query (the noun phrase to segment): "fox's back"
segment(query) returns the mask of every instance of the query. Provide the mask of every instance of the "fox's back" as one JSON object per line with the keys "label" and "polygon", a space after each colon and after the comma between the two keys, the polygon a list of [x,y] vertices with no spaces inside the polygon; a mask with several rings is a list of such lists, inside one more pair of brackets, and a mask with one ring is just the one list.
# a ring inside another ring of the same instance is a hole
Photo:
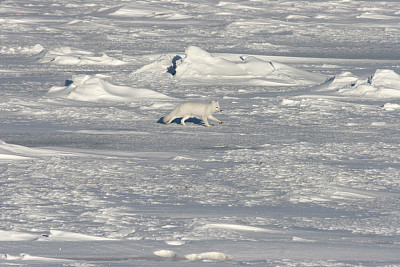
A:
{"label": "fox's back", "polygon": [[207,111],[208,111],[209,104],[196,102],[184,102],[177,107],[177,111],[181,116],[188,115],[193,115],[202,116],[208,113]]}

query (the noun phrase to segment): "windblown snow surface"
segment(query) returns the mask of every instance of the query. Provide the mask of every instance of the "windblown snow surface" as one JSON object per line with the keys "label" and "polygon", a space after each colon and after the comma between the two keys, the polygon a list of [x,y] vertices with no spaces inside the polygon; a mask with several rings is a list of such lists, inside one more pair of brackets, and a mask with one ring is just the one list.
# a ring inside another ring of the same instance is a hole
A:
{"label": "windblown snow surface", "polygon": [[[400,36],[400,4],[396,1],[327,1],[245,0],[241,1],[131,0],[102,1],[98,0],[17,1],[2,0],[0,6],[0,266],[224,266],[239,265],[274,266],[400,266]],[[162,124],[162,118],[183,101],[206,101],[219,100],[223,113],[213,114],[225,124],[206,127],[199,118],[188,119],[186,128],[177,120],[169,125]]]}

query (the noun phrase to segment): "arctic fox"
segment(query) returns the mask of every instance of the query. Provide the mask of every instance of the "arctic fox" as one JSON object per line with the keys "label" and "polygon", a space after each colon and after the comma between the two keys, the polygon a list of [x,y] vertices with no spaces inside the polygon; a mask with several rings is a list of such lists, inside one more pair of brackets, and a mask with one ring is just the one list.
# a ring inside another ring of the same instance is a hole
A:
{"label": "arctic fox", "polygon": [[169,114],[163,118],[164,123],[168,124],[174,120],[174,119],[182,117],[181,122],[182,126],[186,126],[185,122],[188,118],[196,116],[200,116],[206,126],[209,127],[208,118],[222,124],[223,122],[219,120],[212,116],[212,113],[221,112],[220,106],[218,101],[212,101],[211,103],[187,102],[183,103],[179,105]]}

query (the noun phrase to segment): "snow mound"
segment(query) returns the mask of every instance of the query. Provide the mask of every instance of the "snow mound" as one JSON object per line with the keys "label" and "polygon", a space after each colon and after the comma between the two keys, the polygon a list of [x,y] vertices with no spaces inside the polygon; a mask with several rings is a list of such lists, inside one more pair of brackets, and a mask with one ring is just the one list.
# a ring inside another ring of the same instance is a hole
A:
{"label": "snow mound", "polygon": [[[0,254],[0,258],[1,260],[16,261],[31,261],[44,262],[48,263],[51,262],[55,263],[66,262],[71,262],[71,260],[54,258],[44,257],[38,256],[34,256],[29,254],[21,253],[21,254],[14,256],[15,255],[5,254]],[[15,264],[9,264],[10,266]]]}
{"label": "snow mound", "polygon": [[165,241],[166,244],[173,246],[180,246],[185,244],[185,241],[177,240],[173,240],[169,241]]}
{"label": "snow mound", "polygon": [[157,250],[159,251],[154,251],[153,254],[160,257],[165,258],[173,259],[174,258],[177,256],[177,253],[173,251],[169,250]]}
{"label": "snow mound", "polygon": [[202,260],[209,261],[225,261],[230,260],[233,258],[231,256],[224,253],[218,252],[204,252],[206,253],[195,254],[191,254],[185,255],[185,258],[190,261],[204,261]]}
{"label": "snow mound", "polygon": [[110,57],[105,54],[101,56],[96,56],[91,52],[75,49],[68,47],[61,47],[55,49],[43,52],[39,59],[39,63],[50,63],[64,65],[108,65],[115,66],[129,64],[127,62]]}
{"label": "snow mound", "polygon": [[157,10],[147,9],[138,7],[138,8],[123,7],[109,14],[111,16],[129,17],[131,18],[150,17],[156,16],[158,14]]}
{"label": "snow mound", "polygon": [[202,76],[204,77],[221,76],[246,76],[247,74],[246,70],[242,67],[235,63],[222,58],[212,56],[207,52],[203,50],[198,47],[193,46],[189,46],[185,52],[186,55],[181,62],[177,66],[177,77],[184,78],[196,77],[198,78]]}
{"label": "snow mound", "polygon": [[305,100],[304,99],[300,100],[288,99],[283,99],[281,103],[284,106],[289,106],[293,107],[296,106],[300,106],[304,105]]}
{"label": "snow mound", "polygon": [[382,109],[383,109],[387,111],[392,111],[400,109],[400,105],[398,104],[391,103],[387,103],[383,105]]}
{"label": "snow mound", "polygon": [[0,161],[17,160],[24,160],[36,158],[46,156],[52,155],[56,155],[60,152],[36,148],[31,148],[18,145],[9,144],[1,140],[0,141]]}
{"label": "snow mound", "polygon": [[340,94],[344,95],[359,96],[371,97],[376,98],[389,98],[393,97],[397,98],[400,97],[400,75],[392,70],[382,69],[378,69],[372,76],[367,79],[361,79],[349,72],[345,72],[333,77],[327,81],[328,85],[327,86],[328,89],[335,90]]}
{"label": "snow mound", "polygon": [[86,75],[77,75],[72,77],[72,80],[66,80],[66,86],[59,87],[55,86],[50,89],[47,95],[51,97],[64,97],[72,100],[87,101],[110,101],[121,102],[134,101],[157,100],[173,99],[165,95],[151,90],[135,88],[124,86],[113,85],[97,77]]}
{"label": "snow mound", "polygon": [[22,54],[33,55],[41,53],[44,49],[43,45],[37,44],[32,47],[24,47],[20,46],[14,47],[10,47],[4,46],[0,48],[0,54]]}
{"label": "snow mound", "polygon": [[396,72],[392,70],[378,69],[375,73],[371,78],[370,84],[375,87],[379,89],[387,89],[400,90],[400,75],[396,73]]}
{"label": "snow mound", "polygon": [[132,18],[151,18],[171,20],[177,20],[192,19],[193,16],[185,14],[179,14],[176,10],[172,11],[167,10],[166,7],[162,8],[154,8],[156,7],[149,8],[148,6],[142,5],[136,2],[135,5],[130,7],[131,6],[126,6],[120,7],[115,10],[111,10],[114,12],[109,13],[110,16],[114,16]]}
{"label": "snow mound", "polygon": [[115,240],[115,239],[103,237],[93,236],[77,233],[68,232],[56,230],[50,230],[50,233],[39,236],[35,234],[25,233],[10,231],[4,231],[0,230],[0,241],[31,241],[35,240],[40,241],[100,241]]}
{"label": "snow mound", "polygon": [[328,89],[337,91],[339,90],[353,87],[359,79],[358,77],[354,75],[350,72],[343,72],[327,80],[328,85]]}
{"label": "snow mound", "polygon": [[[134,74],[147,73],[145,72],[152,73],[169,72],[175,74],[176,62],[178,59],[182,59],[179,56],[173,57],[170,55],[160,55],[155,61],[140,68],[135,71]],[[171,67],[171,63],[172,61],[172,65]]]}
{"label": "snow mound", "polygon": [[250,57],[242,58],[243,62],[243,67],[249,75],[250,74],[256,76],[265,76],[271,74],[275,69],[276,61],[274,65],[272,62],[267,62],[258,58],[253,56],[248,56]]}
{"label": "snow mound", "polygon": [[50,234],[48,235],[41,235],[43,236],[37,240],[40,241],[109,241],[116,240],[110,238],[93,236],[77,233],[68,232],[56,230],[50,230]]}
{"label": "snow mound", "polygon": [[35,240],[37,237],[37,235],[26,233],[17,232],[13,231],[6,231],[0,230],[0,242],[9,241],[26,241]]}
{"label": "snow mound", "polygon": [[249,79],[260,78],[270,82],[270,85],[297,85],[316,84],[322,82],[325,78],[321,75],[300,70],[278,62],[270,62],[262,60],[254,56],[240,57],[242,61],[237,63],[227,60],[223,58],[214,56],[203,50],[198,47],[190,46],[185,50],[185,57],[179,62],[177,62],[176,73],[176,77],[183,79],[242,79],[246,78]]}
{"label": "snow mound", "polygon": [[209,229],[218,229],[231,230],[242,231],[261,232],[266,232],[271,233],[275,232],[275,231],[263,228],[251,226],[242,225],[230,224],[225,224],[220,223],[216,224],[207,224],[202,227],[202,228]]}
{"label": "snow mound", "polygon": [[168,72],[181,80],[198,80],[212,82],[224,81],[229,80],[231,83],[236,81],[240,82],[252,80],[257,82],[258,85],[279,86],[308,85],[320,84],[327,78],[323,76],[305,71],[274,61],[266,61],[254,56],[239,57],[237,62],[231,61],[218,56],[214,56],[198,47],[194,46],[190,46],[186,49],[184,57],[178,55],[174,56],[167,55],[161,56],[154,62],[140,68],[134,73],[153,72]]}

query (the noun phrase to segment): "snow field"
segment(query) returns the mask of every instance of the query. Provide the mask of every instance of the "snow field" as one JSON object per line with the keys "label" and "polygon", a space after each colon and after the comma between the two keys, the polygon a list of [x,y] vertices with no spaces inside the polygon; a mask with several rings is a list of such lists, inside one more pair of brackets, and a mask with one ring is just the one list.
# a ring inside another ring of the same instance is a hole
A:
{"label": "snow field", "polygon": [[[39,0],[31,3],[5,1],[0,8],[0,102],[0,265],[75,266],[79,265],[108,266],[202,266],[207,263],[222,266],[239,265],[294,266],[382,266],[399,264],[399,133],[399,75],[398,64],[399,24],[397,3],[388,1],[202,1],[198,2],[172,1],[88,1],[84,3],[69,1],[48,2]],[[175,123],[167,126],[160,122],[176,105],[185,101],[206,101],[219,100],[223,112],[217,115],[225,123],[207,128],[197,118],[187,119],[187,128]]]}

